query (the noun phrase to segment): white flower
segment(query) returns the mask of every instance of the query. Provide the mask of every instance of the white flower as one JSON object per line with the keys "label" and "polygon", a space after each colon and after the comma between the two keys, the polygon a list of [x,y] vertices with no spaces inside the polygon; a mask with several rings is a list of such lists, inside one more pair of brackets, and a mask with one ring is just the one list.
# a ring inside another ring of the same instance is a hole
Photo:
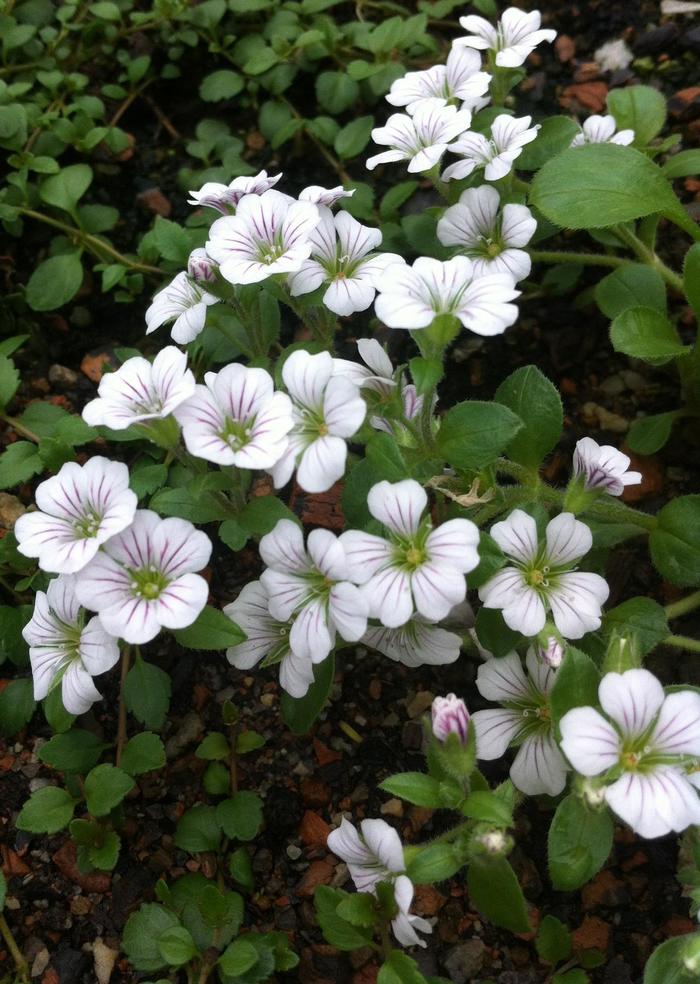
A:
{"label": "white flower", "polygon": [[599,702],[608,720],[591,706],[573,708],[560,721],[561,747],[574,769],[586,777],[606,774],[605,799],[612,810],[641,836],[651,838],[684,830],[687,826],[700,824],[700,799],[683,771],[687,760],[700,756],[700,695],[692,691],[679,691],[666,696],[660,682],[646,669],[631,669],[622,674],[610,673],[605,675],[599,686]]}
{"label": "white flower", "polygon": [[197,385],[193,396],[175,410],[175,415],[182,428],[185,445],[191,454],[220,465],[233,465],[239,468],[254,469],[266,469],[272,467],[284,455],[288,444],[287,435],[293,426],[291,401],[285,393],[275,392],[272,378],[264,369],[247,367],[237,362],[226,366],[217,373],[209,372],[204,375],[205,385]]}
{"label": "white flower", "polygon": [[552,42],[556,36],[556,31],[551,29],[540,29],[542,15],[537,10],[527,13],[515,7],[509,7],[503,13],[499,21],[495,27],[481,16],[473,15],[460,17],[460,25],[470,33],[468,37],[455,39],[454,45],[463,45],[480,50],[488,50],[495,54],[495,62],[498,67],[515,68],[523,64],[532,51],[542,42]]}
{"label": "white flower", "polygon": [[319,186],[312,185],[303,189],[299,194],[299,200],[310,202],[318,206],[324,206],[330,208],[344,198],[352,197],[355,193],[355,189],[345,190],[340,185],[330,189]]}
{"label": "white flower", "polygon": [[431,709],[431,718],[433,735],[440,741],[444,742],[449,734],[456,734],[462,744],[467,742],[469,727],[470,716],[465,703],[461,698],[457,698],[455,694],[451,693],[444,697],[438,697],[434,698]]}
{"label": "white flower", "polygon": [[137,496],[129,488],[129,471],[125,464],[95,455],[83,467],[74,462],[65,463],[58,473],[38,486],[35,497],[38,511],[25,513],[17,519],[14,529],[20,554],[37,559],[42,570],[54,573],[76,573],[93,558],[102,544],[126,528],[132,522],[137,506]]}
{"label": "white flower", "polygon": [[277,621],[269,613],[267,592],[259,580],[248,584],[244,587],[235,601],[224,607],[223,612],[244,631],[247,637],[245,641],[226,650],[228,662],[240,670],[248,670],[260,662],[265,666],[280,664],[280,685],[295,698],[304,697],[314,679],[312,659],[297,656],[290,648],[289,639],[290,623]]}
{"label": "white flower", "polygon": [[539,543],[535,520],[522,510],[515,509],[507,519],[494,525],[489,532],[500,548],[513,561],[513,566],[505,567],[479,589],[479,596],[486,608],[502,609],[505,622],[512,629],[530,637],[537,635],[544,627],[547,609],[551,610],[556,627],[564,638],[577,639],[601,626],[601,605],[607,600],[609,588],[605,580],[597,574],[577,571],[576,562],[592,548],[592,535],[589,528],[570,513],[562,513],[547,524],[545,545]]}
{"label": "white flower", "polygon": [[[423,395],[419,395],[414,384],[402,384],[401,392],[402,412],[406,420],[410,421],[414,419],[421,413],[424,401]],[[400,420],[372,415],[369,419],[370,425],[376,429],[393,435],[402,443],[407,429]],[[433,397],[433,409],[437,401],[437,396]]]}
{"label": "white flower", "polygon": [[600,446],[590,436],[577,441],[573,459],[574,475],[583,477],[586,489],[601,489],[614,496],[620,496],[626,486],[640,484],[642,480],[642,473],[629,470],[630,458],[615,448],[607,445]]}
{"label": "white flower", "polygon": [[77,578],[75,588],[78,599],[83,606],[98,612],[102,625],[110,634],[135,644],[148,642],[156,636],[161,628],[180,629],[192,624],[205,606],[208,596],[208,585],[204,578],[195,573],[207,565],[211,552],[211,543],[208,537],[186,520],[175,518],[162,519],[152,510],[138,510],[130,527],[109,541]]}
{"label": "white flower", "polygon": [[501,333],[517,319],[518,307],[510,302],[519,296],[511,276],[506,274],[493,274],[477,277],[471,260],[463,256],[457,256],[445,261],[420,256],[412,265],[396,264],[388,267],[379,283],[375,309],[377,317],[391,328],[418,329],[428,327],[438,315],[451,315],[459,319],[463,326],[480,335],[490,336]]}
{"label": "white flower", "polygon": [[352,437],[361,426],[366,412],[366,405],[360,396],[358,387],[348,379],[333,376],[333,358],[326,352],[312,355],[302,349],[292,353],[283,365],[282,376],[293,403],[294,430],[290,433],[288,450],[271,470],[275,486],[279,488],[289,481],[296,466],[298,483],[306,492],[325,492],[343,475],[347,456],[346,439]]}
{"label": "white flower", "polygon": [[549,703],[549,695],[556,679],[556,670],[542,662],[532,646],[526,654],[527,676],[524,671],[518,653],[512,652],[503,658],[491,658],[479,667],[476,683],[478,690],[485,699],[501,703],[502,708],[477,711],[471,717],[476,733],[477,759],[490,760],[502,757],[509,745],[514,742],[520,746],[510,770],[510,778],[518,789],[529,795],[547,794],[554,797],[564,789],[566,778],[567,766],[554,738]]}
{"label": "white flower", "polygon": [[394,877],[406,871],[402,844],[398,833],[386,821],[379,819],[366,819],[360,822],[360,834],[350,822],[343,818],[340,826],[328,834],[327,843],[329,850],[346,863],[349,872],[359,892],[372,892],[377,884],[382,881],[392,881]]}
{"label": "white flower", "polygon": [[192,279],[198,282],[213,282],[216,280],[215,265],[203,247],[198,247],[191,251],[188,260],[188,268],[187,273]]}
{"label": "white flower", "polygon": [[263,170],[253,177],[241,176],[237,177],[228,185],[217,182],[206,182],[198,192],[190,191],[190,197],[187,204],[211,207],[224,214],[228,214],[238,203],[243,196],[249,194],[261,195],[278,183],[283,174],[268,176],[267,171]]}
{"label": "white flower", "polygon": [[481,71],[481,58],[473,51],[463,47],[452,47],[445,65],[436,65],[424,71],[410,72],[393,82],[389,93],[386,97],[387,101],[394,106],[401,107],[405,106],[408,113],[412,114],[425,98],[437,98],[446,101],[460,101],[464,108],[472,109],[482,96],[487,93],[491,77],[488,73]]}
{"label": "white flower", "polygon": [[21,632],[28,645],[34,682],[34,698],[41,701],[60,681],[62,701],[67,711],[75,715],[84,713],[101,695],[95,687],[92,678],[110,669],[119,661],[119,647],[116,639],[105,631],[96,616],[86,623],[74,590],[75,575],[61,575],[51,581],[46,592],[37,591],[32,617]]}
{"label": "white flower", "polygon": [[319,220],[318,208],[310,202],[299,202],[275,190],[270,190],[260,195],[245,195],[239,202],[235,215],[218,218],[211,227],[206,251],[218,263],[220,275],[232,284],[247,284],[259,282],[275,274],[288,273],[298,270],[311,253],[311,242],[309,235]]}
{"label": "white flower", "polygon": [[554,636],[549,636],[546,646],[539,644],[537,647],[537,654],[540,660],[553,669],[557,669],[561,664],[564,657],[564,648],[560,641]]}
{"label": "white flower", "polygon": [[501,114],[492,122],[490,139],[480,133],[474,132],[466,133],[448,148],[451,152],[461,155],[462,160],[448,166],[442,174],[442,180],[460,179],[469,175],[477,168],[484,167],[484,178],[489,181],[498,180],[510,172],[514,162],[520,155],[524,146],[536,138],[540,124],[530,127],[531,117],[515,118],[506,114]]}
{"label": "white flower", "polygon": [[358,339],[357,348],[364,365],[354,361],[336,358],[333,359],[333,375],[346,377],[359,387],[368,389],[384,395],[389,395],[394,389],[396,385],[394,378],[394,367],[385,350],[376,339]]}
{"label": "white flower", "polygon": [[152,363],[142,357],[129,358],[116,372],[103,374],[98,387],[98,397],[87,404],[82,411],[83,419],[91,426],[107,426],[114,430],[123,430],[131,425],[166,418],[196,391],[193,373],[187,367],[187,355],[173,346],[167,346],[159,352]]}
{"label": "white flower", "polygon": [[423,665],[442,665],[455,662],[459,657],[462,641],[459,635],[448,631],[419,616],[415,616],[404,624],[396,628],[389,628],[385,626],[370,626],[360,641],[394,661],[413,668]]}
{"label": "white flower", "polygon": [[394,882],[394,897],[398,911],[392,922],[392,930],[396,939],[404,946],[416,946],[425,947],[427,943],[418,937],[416,930],[428,933],[432,933],[432,927],[428,921],[421,917],[410,914],[410,907],[413,901],[414,887],[409,878],[404,875],[399,875]]}
{"label": "white flower", "polygon": [[468,129],[471,122],[471,113],[445,104],[443,99],[425,99],[416,109],[413,116],[406,114],[391,114],[385,126],[373,129],[371,136],[376,144],[388,145],[391,149],[369,158],[365,164],[372,171],[378,164],[405,160],[409,162],[407,166],[409,172],[419,172],[429,170],[438,163],[445,151],[454,139]]}
{"label": "white flower", "polygon": [[632,143],[635,137],[635,130],[625,129],[616,132],[617,123],[612,115],[592,115],[583,122],[581,132],[574,137],[571,143],[571,148],[591,144],[611,143],[622,145],[627,145]]}
{"label": "white flower", "polygon": [[408,479],[393,483],[383,481],[371,487],[367,500],[370,514],[387,528],[388,539],[352,529],[340,535],[347,555],[352,579],[363,586],[362,591],[369,604],[369,614],[391,629],[404,625],[416,611],[429,621],[439,621],[467,596],[465,574],[475,568],[479,561],[477,550],[479,531],[473,523],[464,519],[451,519],[433,530],[429,515],[424,516],[428,501],[426,492],[415,480]]}
{"label": "white flower", "polygon": [[293,521],[284,519],[279,521],[271,532],[262,537],[259,546],[260,555],[267,567],[259,579],[267,592],[269,613],[279,622],[293,620],[289,634],[289,646],[297,657],[317,663],[326,659],[335,642],[336,632],[346,641],[358,641],[366,631],[368,606],[359,588],[350,582],[348,562],[342,544],[329,530],[315,529],[308,536],[305,549],[302,531]]}
{"label": "white flower", "polygon": [[524,205],[507,203],[499,213],[500,197],[498,192],[493,186],[484,185],[463,191],[458,203],[448,208],[437,223],[437,237],[446,246],[458,246],[472,261],[475,276],[482,276],[489,273],[508,273],[517,281],[527,277],[531,268],[530,256],[521,248],[529,242],[536,231],[537,223],[529,209]]}
{"label": "white flower", "polygon": [[207,307],[218,302],[219,298],[208,293],[185,272],[180,272],[170,284],[155,295],[145,315],[147,327],[146,334],[150,334],[162,325],[172,321],[171,338],[180,344],[187,344],[199,335],[205,324]]}
{"label": "white flower", "polygon": [[[606,42],[595,51],[594,58],[602,72],[611,72],[628,67],[634,59],[634,55],[624,40],[622,38]],[[672,11],[664,11],[664,4],[662,0],[662,13],[667,13],[671,15]]]}
{"label": "white flower", "polygon": [[328,208],[323,206],[319,223],[310,235],[312,246],[311,258],[304,261],[298,271],[289,276],[290,295],[298,296],[315,290],[325,283],[329,284],[323,296],[323,303],[336,314],[346,316],[368,309],[374,299],[379,278],[388,265],[403,261],[398,254],[372,252],[381,244],[382,236],[380,231],[362,225],[347,212],[343,211],[334,216]]}

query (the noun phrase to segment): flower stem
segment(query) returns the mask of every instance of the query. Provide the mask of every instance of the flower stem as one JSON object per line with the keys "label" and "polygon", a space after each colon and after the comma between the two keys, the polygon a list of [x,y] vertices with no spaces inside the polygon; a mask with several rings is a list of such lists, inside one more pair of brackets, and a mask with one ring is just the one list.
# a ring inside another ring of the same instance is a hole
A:
{"label": "flower stem", "polygon": [[686,614],[700,607],[700,589],[683,598],[664,607],[668,620],[681,617]]}
{"label": "flower stem", "polygon": [[622,225],[612,226],[613,233],[626,244],[642,262],[653,267],[662,277],[671,289],[683,295],[683,279],[662,261],[655,252],[651,249],[629,229]]}
{"label": "flower stem", "polygon": [[127,645],[122,651],[121,660],[121,665],[118,713],[118,727],[115,760],[115,764],[119,766],[126,741],[127,735],[127,713],[124,692],[126,680],[129,671],[131,652],[131,647]]}
{"label": "flower stem", "polygon": [[556,264],[567,263],[602,266],[615,268],[623,265],[629,261],[624,258],[605,254],[564,251],[528,250],[530,256],[533,262],[539,262]]}
{"label": "flower stem", "polygon": [[3,914],[0,912],[0,933],[14,962],[16,970],[18,984],[21,982],[24,984],[29,981],[29,970],[28,965],[16,942]]}
{"label": "flower stem", "polygon": [[40,442],[39,436],[28,428],[23,425],[20,421],[13,417],[3,413],[4,414],[0,414],[0,419],[6,423],[18,434],[37,444]]}
{"label": "flower stem", "polygon": [[672,634],[666,637],[662,642],[662,644],[689,651],[700,653],[700,640],[685,636]]}

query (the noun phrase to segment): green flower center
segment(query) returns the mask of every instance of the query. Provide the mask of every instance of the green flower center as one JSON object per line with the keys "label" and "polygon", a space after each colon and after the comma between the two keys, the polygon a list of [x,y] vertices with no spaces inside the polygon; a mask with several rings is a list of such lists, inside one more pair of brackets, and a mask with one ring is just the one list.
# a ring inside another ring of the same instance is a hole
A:
{"label": "green flower center", "polygon": [[167,577],[152,564],[150,567],[138,570],[130,570],[132,592],[135,597],[148,601],[157,599],[170,582]]}
{"label": "green flower center", "polygon": [[74,524],[74,528],[77,534],[82,538],[93,538],[98,534],[102,518],[96,512],[92,511],[84,516]]}
{"label": "green flower center", "polygon": [[227,417],[223,428],[219,433],[219,437],[232,448],[233,451],[237,451],[243,448],[249,443],[253,429],[254,423],[254,418],[243,422],[235,421]]}

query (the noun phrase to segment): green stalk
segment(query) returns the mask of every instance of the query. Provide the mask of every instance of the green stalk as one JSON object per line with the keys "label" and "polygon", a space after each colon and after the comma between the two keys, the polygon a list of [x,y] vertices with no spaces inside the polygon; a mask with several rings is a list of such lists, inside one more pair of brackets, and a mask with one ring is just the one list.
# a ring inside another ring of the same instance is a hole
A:
{"label": "green stalk", "polygon": [[29,969],[26,961],[15,941],[12,933],[5,919],[4,915],[0,912],[0,933],[14,962],[16,970],[18,983],[26,984],[29,980]]}
{"label": "green stalk", "polygon": [[626,244],[642,262],[656,269],[671,289],[683,295],[683,281],[682,277],[665,264],[657,255],[657,254],[632,232],[623,225],[612,226],[613,233]]}
{"label": "green stalk", "polygon": [[700,640],[685,636],[672,634],[666,637],[661,644],[685,650],[691,652],[700,653]]}
{"label": "green stalk", "polygon": [[690,612],[700,607],[700,589],[683,598],[664,607],[666,615],[669,620],[681,617]]}
{"label": "green stalk", "polygon": [[539,262],[556,264],[565,263],[584,265],[602,266],[614,268],[625,265],[628,261],[624,258],[605,254],[564,251],[550,251],[529,249],[529,254],[533,262]]}

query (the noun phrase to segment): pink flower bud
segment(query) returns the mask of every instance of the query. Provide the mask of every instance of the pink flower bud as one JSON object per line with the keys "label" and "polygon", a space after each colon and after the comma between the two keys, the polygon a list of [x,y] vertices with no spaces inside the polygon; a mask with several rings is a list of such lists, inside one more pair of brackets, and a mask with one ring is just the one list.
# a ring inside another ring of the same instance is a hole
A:
{"label": "pink flower bud", "polygon": [[432,704],[432,729],[435,736],[439,741],[444,742],[450,733],[456,734],[462,744],[466,744],[468,735],[470,717],[465,702],[454,694],[449,694],[445,697],[436,697]]}
{"label": "pink flower bud", "polygon": [[206,253],[205,249],[200,247],[193,250],[188,259],[188,273],[195,281],[200,282],[207,281],[211,282],[215,280],[215,265]]}
{"label": "pink flower bud", "polygon": [[550,635],[546,646],[538,646],[538,654],[541,660],[551,668],[556,669],[560,666],[564,655],[563,645],[554,637]]}

